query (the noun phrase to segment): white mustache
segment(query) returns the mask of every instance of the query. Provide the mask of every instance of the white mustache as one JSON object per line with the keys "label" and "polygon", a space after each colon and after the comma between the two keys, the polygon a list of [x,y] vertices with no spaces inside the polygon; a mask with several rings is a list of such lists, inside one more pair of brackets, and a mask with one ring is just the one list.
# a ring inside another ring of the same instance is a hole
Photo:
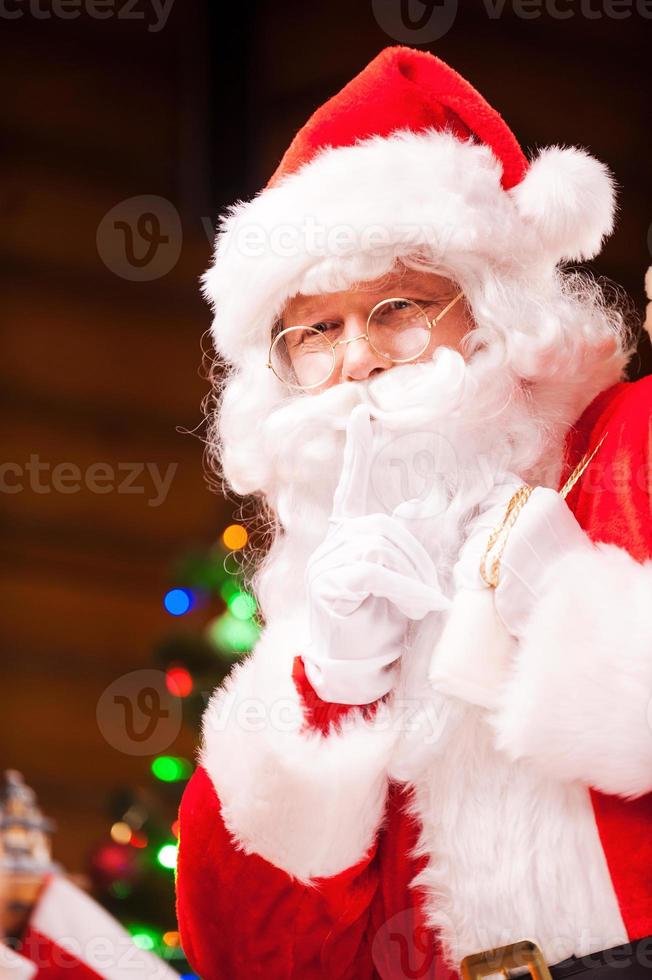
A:
{"label": "white mustache", "polygon": [[396,366],[367,380],[341,383],[315,395],[295,395],[274,409],[263,426],[275,473],[273,501],[284,524],[292,519],[292,511],[301,501],[316,514],[327,511],[341,468],[345,439],[344,430],[354,408],[361,403],[369,405],[374,433],[374,465],[369,487],[369,508],[389,513],[398,505],[405,505],[407,514],[424,527],[442,513],[462,482],[473,476],[461,468],[469,463],[458,457],[457,425],[466,430],[472,422],[478,382],[460,353],[442,346],[429,361]]}
{"label": "white mustache", "polygon": [[408,426],[418,427],[443,416],[449,417],[457,410],[464,400],[470,384],[474,384],[461,354],[447,347],[437,348],[430,361],[398,366],[370,380],[364,387],[365,398],[372,410],[372,415],[392,429]]}
{"label": "white mustache", "polygon": [[343,430],[354,407],[361,403],[369,405],[372,419],[376,419],[392,430],[411,430],[455,413],[463,402],[468,404],[469,386],[477,387],[477,383],[471,375],[462,355],[450,348],[443,347],[437,349],[430,361],[395,366],[370,379],[337,384],[316,395],[296,395],[280,404],[270,415],[265,424],[266,435],[271,439],[291,433],[298,438],[301,432],[318,431],[319,427],[331,432],[339,432]]}

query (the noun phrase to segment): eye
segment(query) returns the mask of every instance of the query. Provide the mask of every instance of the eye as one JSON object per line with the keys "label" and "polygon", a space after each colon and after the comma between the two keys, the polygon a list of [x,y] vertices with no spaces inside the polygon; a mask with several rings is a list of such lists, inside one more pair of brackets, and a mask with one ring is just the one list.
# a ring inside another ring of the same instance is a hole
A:
{"label": "eye", "polygon": [[322,333],[328,333],[326,332],[337,330],[339,325],[331,321],[321,321],[311,324],[312,330],[317,330]]}
{"label": "eye", "polygon": [[442,304],[443,300],[439,298],[415,298],[410,301],[423,309],[429,309],[440,306]]}
{"label": "eye", "polygon": [[415,305],[426,312],[430,310],[435,309],[440,306],[441,302],[438,298],[417,298],[408,297],[394,300],[389,304],[389,309],[399,312],[409,309]]}
{"label": "eye", "polygon": [[309,326],[291,331],[288,338],[288,350],[296,349],[308,347],[315,341],[317,333],[325,336],[330,340],[334,341],[340,329],[340,324],[332,321],[317,321]]}

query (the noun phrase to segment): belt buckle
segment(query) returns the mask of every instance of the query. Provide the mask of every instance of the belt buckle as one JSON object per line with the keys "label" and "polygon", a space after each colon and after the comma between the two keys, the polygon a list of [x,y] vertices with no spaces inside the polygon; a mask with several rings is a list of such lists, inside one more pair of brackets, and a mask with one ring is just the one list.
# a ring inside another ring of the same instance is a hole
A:
{"label": "belt buckle", "polygon": [[490,975],[499,973],[505,978],[511,980],[509,970],[519,969],[519,974],[525,971],[521,968],[526,967],[533,980],[552,980],[549,968],[538,945],[530,940],[521,940],[514,943],[490,949],[464,957],[460,965],[460,973],[462,980],[479,980]]}

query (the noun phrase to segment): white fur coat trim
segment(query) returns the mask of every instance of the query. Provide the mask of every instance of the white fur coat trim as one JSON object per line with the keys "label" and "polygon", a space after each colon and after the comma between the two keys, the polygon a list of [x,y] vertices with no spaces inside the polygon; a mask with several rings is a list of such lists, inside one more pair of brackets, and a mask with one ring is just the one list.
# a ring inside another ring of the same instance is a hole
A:
{"label": "white fur coat trim", "polygon": [[326,737],[314,730],[303,730],[304,708],[291,676],[293,656],[297,653],[297,633],[290,625],[266,630],[252,654],[234,668],[222,687],[215,690],[203,718],[203,740],[199,760],[206,770],[221,802],[223,820],[239,848],[248,853],[255,853],[307,885],[312,877],[333,875],[358,863],[372,846],[384,815],[388,785],[386,769],[397,732],[382,701],[374,718],[368,721],[357,707]]}
{"label": "white fur coat trim", "polygon": [[546,589],[533,614],[506,683],[501,687],[498,710],[489,718],[497,737],[497,746],[515,760],[526,756],[548,774],[562,780],[579,780],[607,794],[633,798],[652,791],[652,561],[641,564],[619,547],[603,543],[586,552],[575,552],[560,560],[547,580]]}
{"label": "white fur coat trim", "polygon": [[248,202],[238,202],[222,217],[216,238],[213,264],[203,278],[204,293],[214,307],[213,339],[219,352],[234,364],[267,351],[271,327],[288,298],[299,292],[312,293],[347,288],[357,277],[360,255],[374,257],[364,265],[367,279],[370,266],[377,276],[387,271],[395,258],[427,246],[429,253],[454,267],[456,255],[472,253],[507,273],[549,277],[558,261],[590,259],[599,251],[603,238],[612,231],[615,209],[615,184],[607,167],[580,148],[555,146],[540,150],[520,183],[506,192],[501,185],[502,165],[487,145],[433,129],[418,133],[403,129],[386,138],[375,136],[346,147],[324,147],[312,160]]}
{"label": "white fur coat trim", "polygon": [[428,925],[439,933],[447,965],[456,971],[463,956],[526,938],[533,939],[542,949],[546,962],[553,965],[572,955],[580,956],[627,942],[627,935],[603,851],[588,789],[578,782],[565,782],[548,777],[527,759],[512,762],[495,748],[485,709],[459,701],[448,714],[448,724],[429,766],[419,777],[407,809],[422,828],[414,856],[424,855],[428,862],[411,884],[425,891],[424,911]]}

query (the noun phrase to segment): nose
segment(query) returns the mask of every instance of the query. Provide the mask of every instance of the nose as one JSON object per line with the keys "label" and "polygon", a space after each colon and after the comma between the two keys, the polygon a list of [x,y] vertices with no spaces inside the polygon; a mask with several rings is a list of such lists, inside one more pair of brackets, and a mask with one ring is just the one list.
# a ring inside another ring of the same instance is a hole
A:
{"label": "nose", "polygon": [[367,322],[365,318],[357,314],[353,314],[345,319],[343,335],[339,339],[346,342],[339,344],[336,350],[337,360],[335,375],[341,382],[365,380],[391,366],[391,362],[377,354],[364,337],[367,327]]}

